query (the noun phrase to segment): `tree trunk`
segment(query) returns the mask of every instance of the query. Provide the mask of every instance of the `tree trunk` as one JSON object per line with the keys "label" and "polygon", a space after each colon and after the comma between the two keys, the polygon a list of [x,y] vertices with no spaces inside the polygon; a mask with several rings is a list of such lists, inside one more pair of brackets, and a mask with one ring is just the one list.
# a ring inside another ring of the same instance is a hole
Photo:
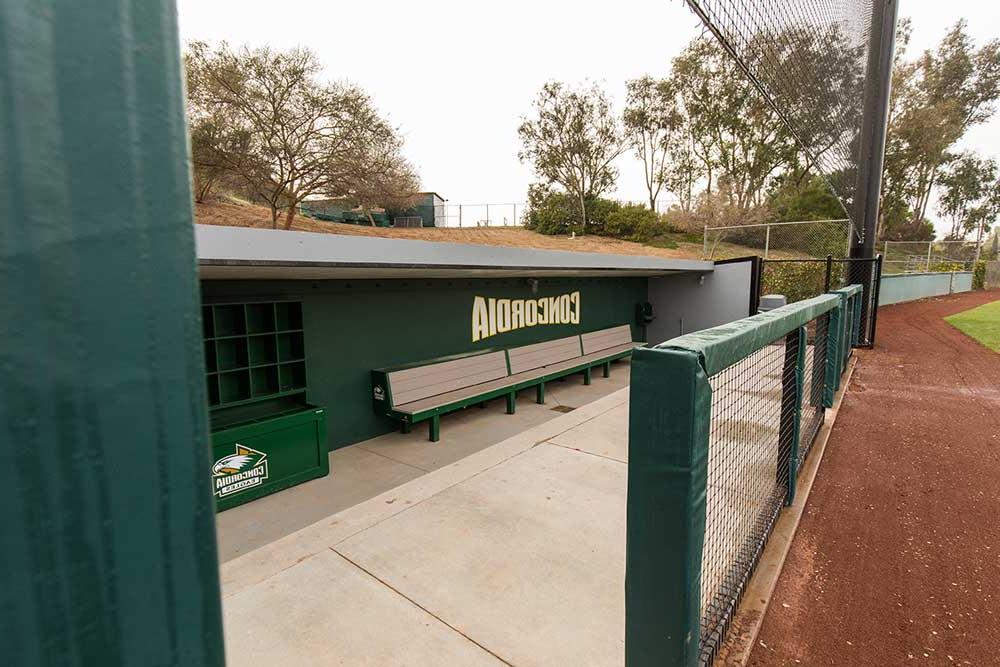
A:
{"label": "tree trunk", "polygon": [[579,195],[579,200],[581,208],[582,220],[582,226],[581,235],[586,234],[587,224],[587,217],[585,203],[585,198],[582,192]]}
{"label": "tree trunk", "polygon": [[284,228],[286,230],[290,230],[296,213],[296,206],[293,202],[288,208],[285,219]]}
{"label": "tree trunk", "polygon": [[270,207],[271,209],[272,229],[277,229],[277,222],[279,215],[279,210],[276,204],[271,203]]}
{"label": "tree trunk", "polygon": [[376,225],[372,214],[371,211],[366,209],[365,212],[367,218],[371,227],[375,227]]}

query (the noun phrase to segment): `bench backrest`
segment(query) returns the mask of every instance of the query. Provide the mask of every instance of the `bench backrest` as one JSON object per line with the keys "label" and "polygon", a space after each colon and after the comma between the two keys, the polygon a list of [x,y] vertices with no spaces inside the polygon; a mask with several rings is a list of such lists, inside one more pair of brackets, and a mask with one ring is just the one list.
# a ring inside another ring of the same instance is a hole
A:
{"label": "bench backrest", "polygon": [[592,354],[615,346],[632,343],[631,327],[628,324],[583,334],[582,336],[583,354]]}
{"label": "bench backrest", "polygon": [[506,377],[508,373],[504,351],[498,351],[415,367],[388,373],[388,377],[393,405],[400,405],[470,386]]}
{"label": "bench backrest", "polygon": [[532,370],[581,356],[580,341],[578,335],[564,338],[508,349],[511,373],[516,374]]}

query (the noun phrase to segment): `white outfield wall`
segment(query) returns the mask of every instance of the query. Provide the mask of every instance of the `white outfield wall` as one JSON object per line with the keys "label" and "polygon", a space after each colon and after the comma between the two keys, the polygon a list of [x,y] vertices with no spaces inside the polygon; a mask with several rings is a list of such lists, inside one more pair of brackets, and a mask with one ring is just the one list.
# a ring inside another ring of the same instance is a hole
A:
{"label": "white outfield wall", "polygon": [[648,278],[648,299],[652,305],[656,319],[646,328],[646,341],[651,344],[657,344],[680,335],[724,324],[750,315],[750,304],[753,261],[717,263],[713,272],[704,274],[678,274]]}
{"label": "white outfield wall", "polygon": [[936,296],[942,296],[954,293],[972,291],[972,272],[932,272],[928,273],[884,274],[881,278],[879,296],[879,306],[904,302]]}

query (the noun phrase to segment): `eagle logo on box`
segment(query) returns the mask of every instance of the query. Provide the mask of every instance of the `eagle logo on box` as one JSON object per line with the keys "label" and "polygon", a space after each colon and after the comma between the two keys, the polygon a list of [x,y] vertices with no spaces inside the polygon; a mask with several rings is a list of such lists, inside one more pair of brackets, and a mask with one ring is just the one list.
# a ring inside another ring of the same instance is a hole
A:
{"label": "eagle logo on box", "polygon": [[214,492],[216,496],[221,497],[257,486],[263,483],[268,478],[268,463],[266,453],[251,448],[235,442],[235,453],[224,456],[216,461],[212,468]]}

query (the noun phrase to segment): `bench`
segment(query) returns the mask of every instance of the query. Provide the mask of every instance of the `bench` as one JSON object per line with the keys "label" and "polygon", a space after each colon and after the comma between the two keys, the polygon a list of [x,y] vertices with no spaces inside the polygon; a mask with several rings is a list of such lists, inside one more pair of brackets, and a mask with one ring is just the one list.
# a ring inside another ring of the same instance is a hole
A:
{"label": "bench", "polygon": [[413,424],[429,420],[429,440],[437,442],[440,437],[440,415],[477,404],[483,406],[491,398],[506,397],[507,414],[515,413],[517,391],[531,387],[536,387],[536,402],[545,403],[545,382],[580,372],[584,373],[584,383],[590,385],[592,368],[602,366],[604,377],[610,377],[610,362],[629,355],[640,343],[632,342],[630,325],[621,326],[513,348],[468,354],[372,371],[373,404],[376,412],[400,421],[402,432],[409,432]]}

